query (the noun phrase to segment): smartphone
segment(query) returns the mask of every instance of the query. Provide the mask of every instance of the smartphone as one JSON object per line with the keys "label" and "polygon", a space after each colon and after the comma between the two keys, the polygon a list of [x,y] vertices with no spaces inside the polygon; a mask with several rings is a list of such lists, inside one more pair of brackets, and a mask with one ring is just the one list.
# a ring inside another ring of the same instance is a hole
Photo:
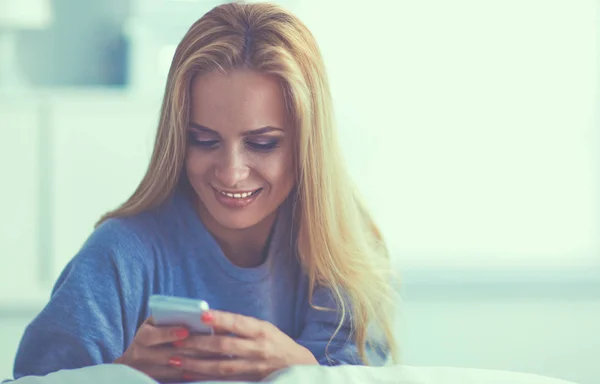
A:
{"label": "smartphone", "polygon": [[191,333],[208,334],[214,334],[213,328],[201,322],[201,317],[204,312],[209,310],[209,306],[206,301],[179,297],[159,295],[152,295],[149,299],[149,304],[150,312],[156,326],[181,326],[187,328]]}

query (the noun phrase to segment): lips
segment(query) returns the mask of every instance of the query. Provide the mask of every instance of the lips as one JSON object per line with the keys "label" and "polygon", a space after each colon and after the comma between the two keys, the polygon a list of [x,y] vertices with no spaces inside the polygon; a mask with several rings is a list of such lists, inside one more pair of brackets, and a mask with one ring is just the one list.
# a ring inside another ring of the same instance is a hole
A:
{"label": "lips", "polygon": [[263,189],[264,188],[260,188],[252,190],[228,191],[220,190],[213,187],[213,191],[216,199],[222,205],[227,208],[234,209],[240,209],[246,207],[255,201],[260,195]]}
{"label": "lips", "polygon": [[263,188],[259,188],[254,190],[241,191],[233,192],[229,192],[221,190],[215,188],[221,195],[236,199],[242,199],[250,197],[258,193]]}

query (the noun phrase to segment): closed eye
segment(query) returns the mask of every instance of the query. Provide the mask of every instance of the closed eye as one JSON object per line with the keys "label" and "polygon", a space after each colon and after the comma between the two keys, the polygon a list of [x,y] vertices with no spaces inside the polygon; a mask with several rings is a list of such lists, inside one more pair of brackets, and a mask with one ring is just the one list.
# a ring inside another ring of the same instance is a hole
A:
{"label": "closed eye", "polygon": [[[277,148],[280,143],[280,139],[269,138],[271,139],[263,138],[254,138],[245,140],[245,145],[251,150],[259,152],[269,152]],[[205,135],[199,135],[193,131],[188,131],[188,141],[190,145],[205,149],[217,149],[221,140]]]}
{"label": "closed eye", "polygon": [[207,141],[201,140],[194,140],[196,139],[190,141],[192,145],[207,148],[213,148],[217,146],[218,142],[218,140],[211,140]]}
{"label": "closed eye", "polygon": [[278,147],[280,141],[276,140],[275,140],[270,141],[261,143],[252,141],[248,141],[247,140],[246,145],[252,149],[258,151],[267,152],[273,150]]}
{"label": "closed eye", "polygon": [[191,145],[196,146],[203,148],[214,148],[218,145],[219,141],[220,140],[213,140],[215,139],[207,140],[201,140],[197,139],[193,133],[189,131],[188,136],[188,140]]}

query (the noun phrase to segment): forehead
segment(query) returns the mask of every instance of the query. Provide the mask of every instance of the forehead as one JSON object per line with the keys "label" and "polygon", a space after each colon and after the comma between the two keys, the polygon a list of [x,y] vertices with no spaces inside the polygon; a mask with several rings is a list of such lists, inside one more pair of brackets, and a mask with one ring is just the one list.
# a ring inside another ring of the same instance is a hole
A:
{"label": "forehead", "polygon": [[243,131],[255,129],[266,126],[285,127],[286,117],[285,103],[281,84],[277,77],[251,70],[242,69],[223,73],[215,71],[196,76],[191,84],[191,94],[190,115],[191,121],[200,124],[217,131]]}

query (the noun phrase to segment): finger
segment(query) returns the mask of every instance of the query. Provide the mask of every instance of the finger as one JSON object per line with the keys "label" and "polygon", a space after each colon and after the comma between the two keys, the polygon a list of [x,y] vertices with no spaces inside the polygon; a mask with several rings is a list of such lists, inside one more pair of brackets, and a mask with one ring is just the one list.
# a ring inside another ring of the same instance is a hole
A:
{"label": "finger", "polygon": [[178,355],[185,356],[183,357],[188,357],[200,359],[205,359],[224,358],[225,356],[219,353],[209,352],[192,348],[177,347],[176,351]]}
{"label": "finger", "polygon": [[211,326],[217,331],[222,332],[229,332],[241,337],[244,337],[253,339],[265,336],[269,328],[274,327],[270,323],[255,318],[223,311],[211,310],[203,314],[202,321]]}
{"label": "finger", "polygon": [[226,378],[214,376],[210,376],[198,374],[193,372],[184,372],[181,378],[187,381],[224,381],[222,380],[231,381],[241,381],[245,382],[252,381],[258,381],[263,378],[256,375],[247,375],[249,374],[233,375],[229,376]]}
{"label": "finger", "polygon": [[194,372],[184,372],[181,377],[182,377],[182,380],[191,382],[208,381],[214,381],[219,379],[217,378],[203,375],[192,373]]}
{"label": "finger", "polygon": [[[155,347],[148,347],[136,346],[130,350],[127,357],[127,361],[137,365],[148,365],[169,366],[172,358],[181,355],[181,353],[177,348],[161,346]],[[127,363],[125,364],[129,365],[131,364]],[[177,366],[172,364],[170,365]]]}
{"label": "finger", "polygon": [[193,335],[178,345],[188,350],[193,350],[206,355],[231,356],[247,358],[265,358],[261,345],[252,339],[246,339],[233,336],[223,335],[204,336],[200,335]]}
{"label": "finger", "polygon": [[152,320],[150,318],[141,325],[136,334],[134,341],[138,344],[145,347],[156,346],[162,344],[171,343],[175,341],[186,339],[189,335],[189,331],[182,327],[157,327],[152,324]]}
{"label": "finger", "polygon": [[260,380],[270,374],[270,367],[266,361],[256,361],[245,359],[232,359],[210,360],[188,359],[183,359],[181,369],[201,375],[205,376],[214,377],[221,379],[228,379],[239,376],[250,377]]}
{"label": "finger", "polygon": [[213,335],[231,335],[231,332],[225,331],[226,330],[214,329],[213,327]]}
{"label": "finger", "polygon": [[180,369],[173,367],[168,366],[148,365],[144,365],[140,367],[135,368],[156,380],[160,382],[179,382],[186,379],[183,378],[184,371]]}

